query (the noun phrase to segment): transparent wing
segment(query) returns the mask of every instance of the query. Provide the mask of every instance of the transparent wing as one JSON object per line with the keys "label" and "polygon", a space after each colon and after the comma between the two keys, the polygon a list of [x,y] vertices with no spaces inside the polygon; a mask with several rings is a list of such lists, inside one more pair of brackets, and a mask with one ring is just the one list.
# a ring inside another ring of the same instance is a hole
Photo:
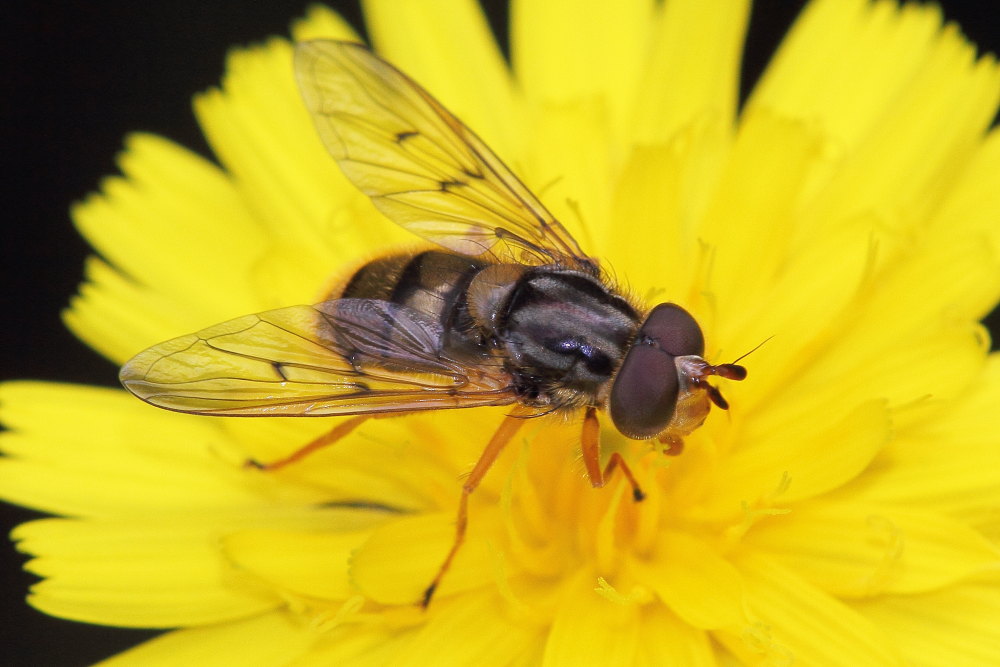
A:
{"label": "transparent wing", "polygon": [[119,373],[123,386],[140,398],[159,407],[185,412],[235,416],[320,416],[394,412],[511,404],[516,399],[500,361],[488,356],[471,361],[452,359],[440,350],[441,326],[414,310],[388,302],[365,299],[338,299],[311,306],[295,306],[242,317],[151,347],[130,360]]}
{"label": "transparent wing", "polygon": [[489,252],[513,257],[516,261],[555,262],[572,263],[591,270],[595,266],[565,229],[499,158],[470,130],[414,81],[358,43],[319,40],[298,44],[294,64],[301,91],[325,145],[349,179],[389,218],[424,238],[457,252],[474,256]]}

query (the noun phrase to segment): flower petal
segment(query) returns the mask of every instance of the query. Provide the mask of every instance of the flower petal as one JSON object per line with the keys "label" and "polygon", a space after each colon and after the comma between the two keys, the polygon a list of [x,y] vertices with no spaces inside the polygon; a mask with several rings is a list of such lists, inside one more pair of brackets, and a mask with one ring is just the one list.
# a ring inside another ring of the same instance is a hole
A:
{"label": "flower petal", "polygon": [[996,406],[1000,404],[1000,355],[992,354],[972,389],[960,399],[935,412],[932,418],[912,426],[887,448],[864,477],[844,490],[854,501],[951,515],[977,526],[995,522],[1000,501],[1000,451],[996,427]]}
{"label": "flower petal", "polygon": [[[703,182],[694,166],[702,163],[699,157],[711,148],[710,131],[720,131],[718,127],[701,125],[696,128],[688,128],[670,144],[635,148],[621,171],[610,210],[611,223],[601,242],[602,260],[613,269],[628,266],[628,285],[633,292],[649,303],[660,297],[680,303],[692,303],[697,296],[691,274],[697,272],[699,254],[691,228],[694,215],[688,191]],[[630,229],[630,234],[614,233],[616,229]]]}
{"label": "flower petal", "polygon": [[370,530],[339,533],[308,533],[274,530],[239,531],[223,539],[223,548],[234,565],[254,574],[279,591],[286,591],[313,598],[344,600],[354,593],[349,581],[347,566],[351,554],[370,534]]}
{"label": "flower petal", "polygon": [[638,624],[639,610],[634,603],[611,600],[598,594],[594,589],[595,576],[582,572],[565,584],[546,643],[542,666],[553,666],[590,664],[599,665],[632,665],[638,649]]}
{"label": "flower petal", "polygon": [[143,521],[100,522],[93,520],[46,519],[23,524],[12,533],[20,549],[39,555],[27,564],[26,569],[46,579],[33,586],[28,602],[45,613],[81,621],[128,627],[170,627],[208,624],[251,616],[279,606],[282,600],[268,590],[232,581],[233,572],[209,538],[205,525],[189,526],[180,519],[171,523]]}
{"label": "flower petal", "polygon": [[1000,551],[975,531],[954,521],[931,513],[882,508],[865,502],[815,503],[798,507],[786,515],[773,517],[757,526],[748,537],[749,544],[822,589],[838,597],[868,597],[885,593],[907,594],[945,587],[1000,561]]}
{"label": "flower petal", "polygon": [[599,0],[583,3],[573,0],[559,0],[547,2],[516,2],[511,8],[512,62],[526,99],[558,104],[576,103],[598,97],[606,107],[616,136],[622,136],[636,91],[643,62],[647,55],[654,15],[654,4],[648,0],[629,0],[616,3],[613,9]]}
{"label": "flower petal", "polygon": [[[117,268],[143,285],[152,286],[188,303],[199,303],[209,299],[244,300],[244,308],[256,303],[251,291],[242,278],[265,242],[261,229],[250,223],[251,217],[237,190],[224,172],[206,159],[163,138],[138,132],[126,138],[125,149],[118,158],[123,177],[106,178],[102,185],[103,194],[90,196],[86,201],[73,207],[73,217],[80,231],[101,255]],[[206,294],[205,282],[218,286],[219,291]],[[177,266],[196,267],[198,271],[179,271]],[[217,252],[221,245],[228,247],[226,254]]]}
{"label": "flower petal", "polygon": [[656,667],[666,665],[684,665],[690,667],[715,667],[718,663],[707,633],[695,629],[659,605],[650,605],[642,610],[639,621],[639,643],[635,665],[639,666]]}
{"label": "flower petal", "polygon": [[332,665],[341,665],[381,667],[392,664],[404,654],[413,633],[406,630],[381,624],[355,624],[351,623],[338,626],[320,636],[315,644],[291,663],[298,667],[328,667]]}
{"label": "flower petal", "polygon": [[427,620],[414,634],[405,651],[393,661],[393,665],[420,667],[429,663],[463,665],[508,665],[537,654],[542,645],[542,631],[533,623],[517,622],[511,618],[506,604],[491,594],[461,596],[451,599],[433,601]]}
{"label": "flower petal", "polygon": [[335,39],[359,42],[363,41],[353,27],[337,12],[324,5],[316,4],[308,7],[303,18],[293,21],[291,28],[292,35],[295,42],[305,41],[317,39]]}
{"label": "flower petal", "polygon": [[[1000,270],[1000,258],[982,245],[982,239],[965,238],[915,252],[895,262],[894,270],[882,271],[857,286],[865,291],[865,299],[854,299],[852,304],[829,320],[830,313],[821,313],[811,332],[797,338],[795,324],[788,330],[778,330],[782,337],[792,334],[787,343],[765,345],[750,366],[756,372],[752,394],[744,387],[735,387],[731,393],[738,404],[769,419],[785,419],[785,411],[803,409],[804,404],[831,406],[863,401],[878,396],[888,399],[893,408],[932,396],[936,402],[964,394],[981,368],[989,340],[968,313],[1000,279],[985,275]],[[962,270],[955,266],[956,261],[966,267],[973,277],[954,275]],[[948,358],[949,373],[941,373],[940,359]],[[861,378],[877,378],[876,382],[863,382]]]}
{"label": "flower petal", "polygon": [[727,631],[717,631],[714,636],[744,662],[757,663],[767,659],[802,664],[850,664],[867,665],[898,664],[900,660],[895,647],[880,628],[845,605],[796,576],[766,557],[758,554],[746,553],[737,558],[736,564],[745,581],[749,613],[757,622],[741,635]]}
{"label": "flower petal", "polygon": [[[995,212],[1000,206],[1000,194],[994,186],[1000,176],[1000,130],[993,129],[985,138],[971,157],[962,165],[953,185],[940,209],[933,218],[934,229],[943,237],[949,234],[982,235],[987,238],[987,245],[995,249],[1000,246],[1000,227],[996,223]],[[992,303],[982,304],[984,309],[979,315],[983,315],[995,305],[996,298]]]}
{"label": "flower petal", "polygon": [[740,57],[749,14],[749,3],[745,0],[728,0],[723,3],[689,2],[670,2],[659,7],[655,15],[651,49],[645,60],[646,66],[634,105],[633,123],[636,143],[657,143],[673,139],[677,133],[699,119],[706,119],[731,128],[735,116],[739,83]]}
{"label": "flower petal", "polygon": [[744,318],[774,309],[773,284],[780,271],[785,268],[791,245],[795,240],[796,208],[804,180],[821,157],[816,133],[802,123],[764,111],[743,114],[739,131],[720,176],[712,205],[708,209],[697,232],[699,241],[708,245],[712,257],[710,274],[701,289],[711,292],[710,303],[720,313],[733,313],[726,326],[738,329],[742,323],[737,314],[744,313]]}
{"label": "flower petal", "polygon": [[995,573],[934,592],[908,596],[887,596],[857,603],[856,608],[894,640],[907,664],[951,666],[959,664],[986,665],[994,663],[1000,652],[1000,597],[997,593],[1000,579]]}
{"label": "flower petal", "polygon": [[[606,234],[612,232],[607,223],[611,202],[610,191],[606,184],[615,177],[614,157],[608,149],[608,120],[606,111],[596,100],[586,99],[573,104],[545,106],[529,117],[536,138],[526,180],[537,191],[544,190],[544,198],[550,211],[562,222],[587,252],[596,252],[602,245],[602,231]],[[588,137],[588,141],[581,141],[580,137]]]}
{"label": "flower petal", "polygon": [[[768,107],[798,118],[817,119],[845,159],[831,166],[829,184],[809,217],[818,216],[820,220],[803,220],[810,228],[823,227],[870,208],[933,206],[938,194],[965,161],[968,151],[988,126],[994,115],[998,93],[996,68],[987,58],[974,66],[975,50],[952,26],[942,29],[940,8],[913,4],[900,8],[891,2],[869,3],[859,1],[823,0],[811,3],[786,40],[748,103],[748,108]],[[816,177],[816,186],[828,177]]]}
{"label": "flower petal", "polygon": [[[454,518],[449,514],[441,513],[402,517],[378,527],[353,555],[350,565],[350,573],[353,584],[368,597],[384,604],[412,605],[418,603],[437,572],[454,540]],[[478,587],[495,580],[498,569],[496,551],[477,535],[479,526],[493,524],[488,518],[479,513],[475,521],[470,523],[469,534],[434,597],[441,598]]]}
{"label": "flower petal", "polygon": [[63,312],[63,319],[67,327],[78,337],[96,350],[116,363],[123,363],[144,347],[163,340],[169,336],[199,329],[215,317],[194,306],[186,310],[183,304],[161,293],[139,286],[127,277],[96,257],[86,259],[85,270],[86,282],[81,285],[79,294],[71,299],[70,307]]}
{"label": "flower petal", "polygon": [[636,578],[656,592],[660,598],[680,619],[698,629],[715,629],[744,623],[742,582],[739,572],[713,548],[685,533],[669,531],[664,533],[654,553],[654,560],[634,562]]}
{"label": "flower petal", "polygon": [[154,511],[173,517],[190,511],[200,514],[235,512],[270,514],[283,505],[305,513],[310,504],[330,499],[318,489],[261,479],[241,469],[241,455],[214,420],[154,410],[122,391],[89,387],[27,382],[0,384],[3,420],[13,430],[0,436],[9,457],[0,461],[3,480],[0,492],[7,500],[50,512],[82,516],[121,517],[149,517]]}
{"label": "flower petal", "polygon": [[859,405],[847,415],[835,415],[824,405],[802,405],[802,400],[789,405],[789,409],[806,410],[795,416],[776,408],[748,422],[740,440],[750,444],[732,453],[713,481],[714,487],[705,500],[705,511],[730,513],[747,503],[752,506],[759,502],[784,504],[811,497],[839,487],[862,472],[890,438],[889,413],[883,401],[875,400]]}
{"label": "flower petal", "polygon": [[[333,445],[312,453],[303,462],[275,471],[248,471],[262,483],[288,484],[326,491],[328,501],[350,501],[377,504],[403,511],[410,511],[454,503],[460,488],[455,469],[443,464],[440,450],[429,446],[424,438],[442,437],[439,430],[427,426],[426,419],[418,415],[408,415],[399,419],[381,419],[368,421],[355,431]],[[225,421],[226,429],[253,459],[265,462],[281,459],[326,433],[342,421],[337,419],[325,420],[272,418]],[[433,425],[447,427],[457,415],[440,415]]]}
{"label": "flower petal", "polygon": [[99,663],[103,667],[171,667],[181,664],[200,664],[269,665],[287,664],[303,653],[316,638],[315,632],[295,616],[285,611],[276,611],[209,627],[189,628],[168,633]]}

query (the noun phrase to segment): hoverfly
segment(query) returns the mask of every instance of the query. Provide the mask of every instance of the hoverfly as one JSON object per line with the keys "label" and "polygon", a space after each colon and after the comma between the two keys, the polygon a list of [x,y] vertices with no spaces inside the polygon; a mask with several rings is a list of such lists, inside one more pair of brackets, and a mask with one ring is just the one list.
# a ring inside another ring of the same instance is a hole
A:
{"label": "hoverfly", "polygon": [[616,289],[564,228],[482,140],[411,79],[358,43],[314,40],[297,46],[294,65],[304,99],[324,144],[349,180],[388,218],[436,245],[434,249],[389,255],[363,265],[321,304],[277,309],[232,320],[157,345],[138,354],[120,370],[123,387],[151,405],[184,412],[225,416],[354,416],[281,461],[256,465],[272,469],[291,463],[319,447],[328,446],[373,416],[481,406],[513,406],[462,485],[454,543],[421,600],[425,608],[464,540],[468,498],[527,417],[556,412],[583,411],[582,454],[591,485],[602,487],[616,467],[629,479],[636,501],[644,496],[621,455],[615,452],[601,468],[597,410],[607,410],[617,431],[631,439],[656,439],[676,446],[705,420],[712,403],[724,409],[728,406],[708,377],[744,380],[747,371],[736,363],[712,365],[703,359],[704,337],[693,316],[672,302],[645,309]]}

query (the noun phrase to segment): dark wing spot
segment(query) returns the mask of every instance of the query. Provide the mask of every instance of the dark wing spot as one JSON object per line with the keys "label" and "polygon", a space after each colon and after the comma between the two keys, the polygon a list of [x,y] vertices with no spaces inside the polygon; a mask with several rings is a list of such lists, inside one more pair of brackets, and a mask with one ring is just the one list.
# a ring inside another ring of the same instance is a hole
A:
{"label": "dark wing spot", "polygon": [[412,138],[419,135],[419,132],[415,131],[401,131],[396,134],[395,139],[397,143],[402,143],[408,139]]}
{"label": "dark wing spot", "polygon": [[447,192],[455,188],[461,187],[467,185],[464,182],[456,180],[443,180],[439,182],[439,187],[442,192]]}
{"label": "dark wing spot", "polygon": [[283,381],[287,381],[288,378],[283,369],[283,364],[279,362],[273,361],[271,363],[272,367],[276,373],[281,379]]}
{"label": "dark wing spot", "polygon": [[473,179],[483,179],[484,177],[482,171],[465,168],[463,167],[461,171],[466,176]]}

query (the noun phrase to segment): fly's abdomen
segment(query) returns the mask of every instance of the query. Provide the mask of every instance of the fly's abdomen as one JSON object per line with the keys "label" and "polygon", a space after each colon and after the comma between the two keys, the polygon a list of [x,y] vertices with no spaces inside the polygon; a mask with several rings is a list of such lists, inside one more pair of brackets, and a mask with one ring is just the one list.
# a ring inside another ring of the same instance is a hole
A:
{"label": "fly's abdomen", "polygon": [[481,343],[481,336],[469,313],[467,295],[468,288],[473,279],[488,264],[471,257],[433,250],[412,254],[392,255],[374,260],[358,269],[347,281],[338,297],[385,300],[409,308],[440,326],[439,351],[447,351],[452,358],[480,358],[487,354]]}

